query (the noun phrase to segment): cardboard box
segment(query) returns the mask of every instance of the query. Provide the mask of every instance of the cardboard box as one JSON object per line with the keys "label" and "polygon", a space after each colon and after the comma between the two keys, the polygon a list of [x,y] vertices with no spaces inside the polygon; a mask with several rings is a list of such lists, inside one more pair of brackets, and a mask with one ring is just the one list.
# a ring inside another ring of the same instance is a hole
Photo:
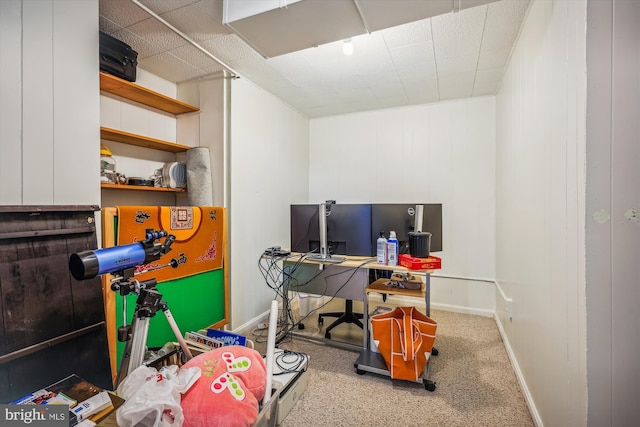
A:
{"label": "cardboard box", "polygon": [[441,269],[441,259],[432,255],[427,258],[420,258],[412,257],[406,254],[400,254],[398,258],[400,265],[409,269],[416,270],[428,270]]}

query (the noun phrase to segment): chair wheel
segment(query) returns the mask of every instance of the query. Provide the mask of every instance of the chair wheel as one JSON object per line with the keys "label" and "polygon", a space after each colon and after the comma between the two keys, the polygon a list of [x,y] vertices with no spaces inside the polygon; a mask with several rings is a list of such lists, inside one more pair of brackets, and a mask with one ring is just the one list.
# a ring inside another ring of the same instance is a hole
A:
{"label": "chair wheel", "polygon": [[356,369],[356,373],[359,375],[363,375],[367,372],[365,371],[360,369]]}
{"label": "chair wheel", "polygon": [[432,348],[432,350],[431,355],[434,356],[438,356],[439,352],[438,352],[437,348]]}
{"label": "chair wheel", "polygon": [[331,339],[331,334],[330,332],[326,332],[325,334],[325,338],[327,339]]}
{"label": "chair wheel", "polygon": [[305,325],[303,323],[299,323],[298,325],[298,329],[301,330],[305,329]]}
{"label": "chair wheel", "polygon": [[436,387],[436,383],[430,380],[425,380],[424,386],[426,390],[431,392],[435,391]]}
{"label": "chair wheel", "polygon": [[324,318],[320,317],[318,319],[318,324],[322,325],[323,323],[323,319]]}

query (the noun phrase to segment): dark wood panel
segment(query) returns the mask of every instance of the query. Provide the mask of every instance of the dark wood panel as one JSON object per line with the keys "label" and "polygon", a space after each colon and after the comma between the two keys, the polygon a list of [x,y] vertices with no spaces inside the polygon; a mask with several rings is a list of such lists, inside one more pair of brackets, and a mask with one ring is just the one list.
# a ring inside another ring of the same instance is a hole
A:
{"label": "dark wood panel", "polygon": [[48,207],[0,207],[0,380],[0,402],[6,402],[74,373],[107,389],[112,389],[101,282],[99,278],[82,281],[75,280],[68,270],[68,257],[73,253],[97,247],[93,206],[72,206]]}
{"label": "dark wood panel", "polygon": [[[97,368],[104,365],[104,358],[97,354],[96,349],[107,348],[106,331],[104,327],[91,333],[10,362],[0,365],[0,376],[3,380],[0,384],[0,402],[6,403],[17,399],[29,393],[40,389],[72,374],[76,374],[98,386],[107,390],[113,390],[112,380],[110,370]],[[108,350],[104,350],[104,356],[108,362]]]}

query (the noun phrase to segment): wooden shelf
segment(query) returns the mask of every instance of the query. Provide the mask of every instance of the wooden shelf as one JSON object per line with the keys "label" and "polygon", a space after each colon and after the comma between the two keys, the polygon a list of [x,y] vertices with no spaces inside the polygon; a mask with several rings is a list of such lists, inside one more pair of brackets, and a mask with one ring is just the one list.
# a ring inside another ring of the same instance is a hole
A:
{"label": "wooden shelf", "polygon": [[131,82],[127,81],[106,73],[100,71],[100,89],[106,92],[137,102],[160,110],[172,114],[177,115],[199,111],[199,108],[190,105],[156,92],[150,90]]}
{"label": "wooden shelf", "polygon": [[148,137],[105,127],[100,127],[100,137],[103,139],[141,147],[149,148],[176,153],[185,152],[192,147]]}
{"label": "wooden shelf", "polygon": [[424,299],[426,294],[425,288],[425,284],[423,282],[421,289],[415,289],[415,290],[399,288],[390,286],[386,286],[390,279],[379,279],[366,286],[368,287],[364,290],[368,293],[392,294],[413,297],[418,297]]}
{"label": "wooden shelf", "polygon": [[186,189],[180,188],[171,188],[159,187],[139,186],[135,185],[117,184],[101,182],[101,189],[125,190],[144,191],[166,192],[177,193],[182,193],[186,192]]}

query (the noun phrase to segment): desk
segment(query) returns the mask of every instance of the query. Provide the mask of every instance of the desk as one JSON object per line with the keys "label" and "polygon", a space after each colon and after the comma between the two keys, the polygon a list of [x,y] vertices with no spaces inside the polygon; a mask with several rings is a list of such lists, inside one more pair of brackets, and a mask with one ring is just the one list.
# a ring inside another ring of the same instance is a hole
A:
{"label": "desk", "polygon": [[[320,261],[307,259],[301,254],[293,254],[284,261],[284,270],[291,283],[286,290],[362,301],[364,305],[363,316],[363,341],[362,346],[356,346],[327,339],[311,337],[304,335],[305,337],[333,343],[365,352],[369,352],[369,332],[367,290],[369,286],[369,270],[384,270],[396,272],[417,272],[401,266],[393,266],[377,264],[376,258],[368,257],[347,257],[343,263],[324,263]],[[430,316],[430,275],[433,270],[423,270],[419,272],[425,274],[425,285],[423,291],[418,291],[425,301],[426,307],[426,315]],[[375,290],[375,292],[391,294],[399,294],[407,291],[394,288]]]}

